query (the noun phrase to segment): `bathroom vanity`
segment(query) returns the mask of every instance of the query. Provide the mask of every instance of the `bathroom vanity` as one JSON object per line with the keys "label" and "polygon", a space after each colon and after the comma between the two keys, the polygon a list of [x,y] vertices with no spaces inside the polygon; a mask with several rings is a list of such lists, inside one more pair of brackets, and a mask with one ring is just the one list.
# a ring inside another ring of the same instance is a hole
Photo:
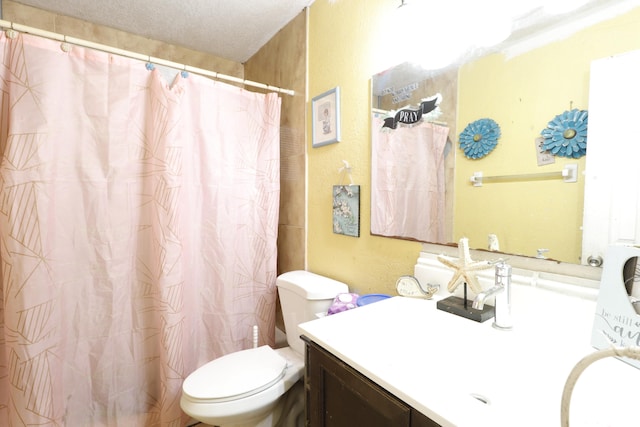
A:
{"label": "bathroom vanity", "polygon": [[[512,289],[513,331],[503,331],[493,328],[490,320],[481,324],[437,309],[435,300],[394,297],[341,313],[300,324],[300,333],[307,344],[306,377],[307,418],[309,426],[350,426],[355,425],[453,427],[534,427],[559,425],[561,399],[566,379],[577,362],[593,351],[590,340],[596,305],[596,289],[569,285],[562,292],[544,288],[551,283],[539,276],[522,278],[515,274]],[[571,426],[638,426],[640,418],[633,409],[637,406],[636,384],[640,384],[640,370],[618,359],[609,358],[592,365],[583,374],[574,388],[570,416]]]}
{"label": "bathroom vanity", "polygon": [[329,426],[334,427],[350,427],[358,425],[365,425],[369,427],[440,427],[438,424],[376,384],[344,362],[312,341],[305,339],[307,343],[306,358],[305,384],[307,419],[307,427]]}

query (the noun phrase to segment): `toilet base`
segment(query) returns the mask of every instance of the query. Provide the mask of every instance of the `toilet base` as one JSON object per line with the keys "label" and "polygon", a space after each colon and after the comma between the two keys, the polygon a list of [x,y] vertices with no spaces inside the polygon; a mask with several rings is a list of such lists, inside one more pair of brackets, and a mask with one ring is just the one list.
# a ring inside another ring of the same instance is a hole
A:
{"label": "toilet base", "polygon": [[271,412],[258,419],[253,419],[237,423],[226,424],[214,426],[205,423],[199,424],[195,427],[286,427],[303,427],[305,423],[304,388],[303,380],[301,380],[291,387],[275,406]]}
{"label": "toilet base", "polygon": [[[275,427],[303,427],[305,424],[305,412],[304,389],[304,385],[303,380],[299,380],[283,397],[280,407],[281,414],[278,420],[272,425]],[[271,427],[269,426],[260,426],[263,427]]]}

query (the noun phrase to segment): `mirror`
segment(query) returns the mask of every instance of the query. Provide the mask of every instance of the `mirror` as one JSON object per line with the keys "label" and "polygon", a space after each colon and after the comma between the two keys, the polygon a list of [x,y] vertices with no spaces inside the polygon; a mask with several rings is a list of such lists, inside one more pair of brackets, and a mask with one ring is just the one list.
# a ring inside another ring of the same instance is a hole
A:
{"label": "mirror", "polygon": [[455,69],[431,73],[414,64],[404,63],[372,78],[372,131],[371,135],[372,153],[372,187],[371,234],[438,243],[448,243],[452,234],[454,161],[453,145],[450,138],[456,123],[457,73]]}
{"label": "mirror", "polygon": [[[404,64],[372,77],[372,143],[376,132],[381,132],[375,120],[404,109],[417,109],[422,99],[438,93],[442,95],[439,118],[428,118],[437,125],[449,127],[450,150],[444,150],[445,203],[440,220],[446,224],[442,240],[425,240],[431,243],[453,243],[466,236],[473,249],[496,249],[506,253],[547,258],[570,263],[582,263],[582,234],[585,156],[577,159],[543,155],[539,150],[541,131],[557,116],[574,109],[588,111],[590,66],[593,60],[637,49],[631,41],[639,36],[636,23],[640,17],[640,8],[623,11],[593,11],[590,20],[580,14],[580,29],[569,18],[543,32],[509,39],[493,53],[472,57],[456,66],[436,71],[426,71]],[[492,119],[501,128],[495,149],[482,158],[468,159],[459,146],[459,135],[470,123],[483,118]],[[470,178],[478,173],[486,177],[499,177],[495,182],[485,181],[482,186],[474,186]],[[397,205],[399,213],[413,219],[422,211]],[[373,171],[375,162],[372,157],[372,225],[376,208],[373,194],[378,190]],[[566,182],[561,175],[564,168],[576,168],[575,182]],[[372,229],[372,234],[424,241],[420,238],[398,232],[388,235]],[[417,125],[398,125],[413,129]],[[394,220],[383,216],[381,222]]]}

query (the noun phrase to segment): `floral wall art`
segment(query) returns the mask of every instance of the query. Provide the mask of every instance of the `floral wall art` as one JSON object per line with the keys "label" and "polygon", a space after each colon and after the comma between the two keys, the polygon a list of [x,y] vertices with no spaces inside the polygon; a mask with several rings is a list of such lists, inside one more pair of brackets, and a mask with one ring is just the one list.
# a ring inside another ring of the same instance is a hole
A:
{"label": "floral wall art", "polygon": [[333,188],[333,232],[337,234],[341,234],[354,237],[360,237],[360,185],[335,185]]}

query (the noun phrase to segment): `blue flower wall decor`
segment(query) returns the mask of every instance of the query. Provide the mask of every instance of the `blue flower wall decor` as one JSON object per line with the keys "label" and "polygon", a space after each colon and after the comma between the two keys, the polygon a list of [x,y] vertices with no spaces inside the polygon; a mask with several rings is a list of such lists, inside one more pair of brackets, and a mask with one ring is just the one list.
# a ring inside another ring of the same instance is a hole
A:
{"label": "blue flower wall decor", "polygon": [[460,147],[463,151],[466,157],[472,159],[478,159],[484,157],[494,149],[501,134],[500,127],[494,120],[488,118],[484,118],[475,121],[467,125],[460,135]]}
{"label": "blue flower wall decor", "polygon": [[585,110],[572,109],[574,110],[564,112],[556,117],[548,123],[546,128],[541,131],[541,134],[544,139],[542,149],[556,156],[572,158],[580,158],[586,154],[588,119],[588,112]]}

